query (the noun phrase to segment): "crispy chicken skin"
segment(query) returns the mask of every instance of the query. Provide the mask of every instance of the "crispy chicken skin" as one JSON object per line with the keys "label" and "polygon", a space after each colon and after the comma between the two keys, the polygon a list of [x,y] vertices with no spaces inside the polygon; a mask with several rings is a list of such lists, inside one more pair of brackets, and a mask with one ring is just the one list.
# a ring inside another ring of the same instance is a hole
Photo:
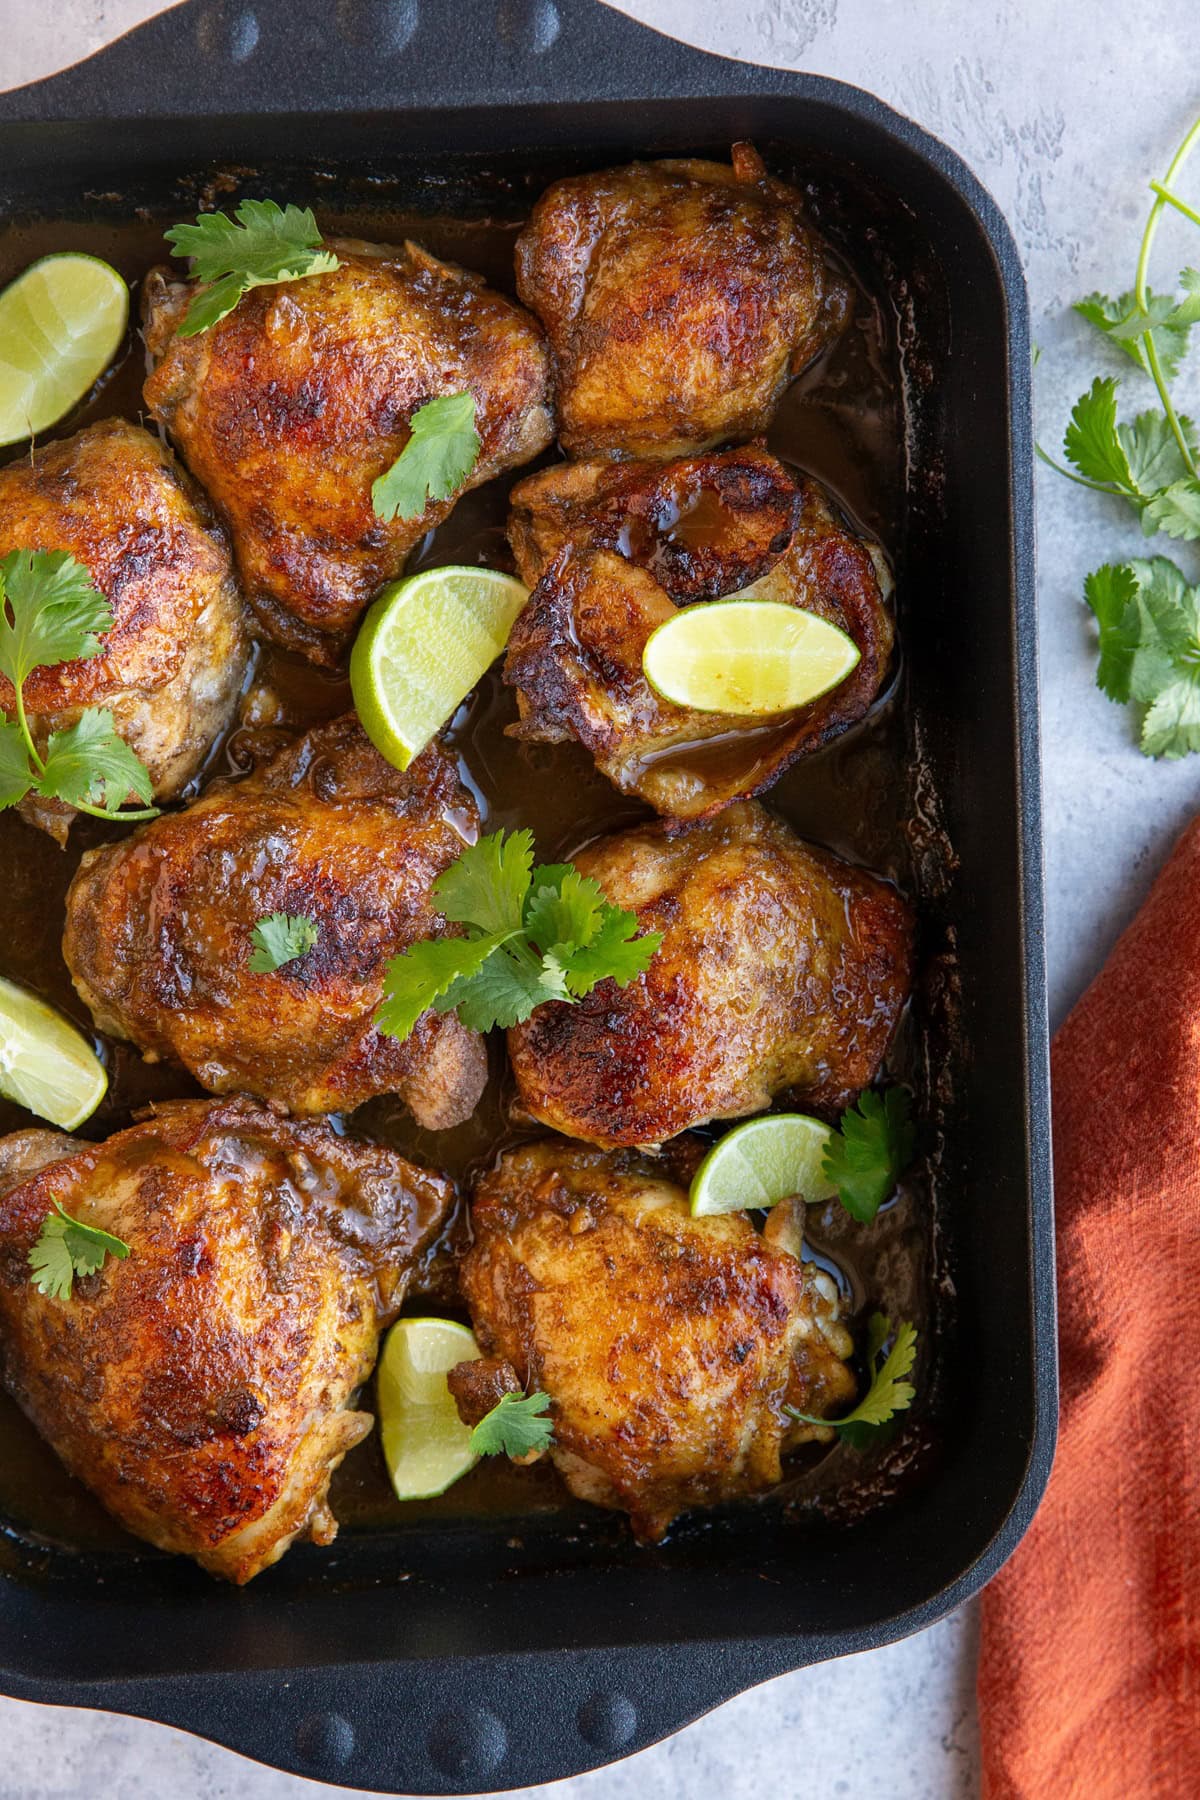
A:
{"label": "crispy chicken skin", "polygon": [[[173,1057],[213,1092],[245,1091],[305,1114],[353,1108],[374,1095],[397,1092],[422,1125],[436,1130],[471,1115],[486,1080],[485,1047],[450,1014],[427,1013],[407,1041],[381,1037],[373,1024],[387,960],[418,939],[438,935],[443,923],[431,899],[431,884],[477,833],[479,815],[448,754],[435,742],[403,774],[385,763],[352,715],[319,727],[290,743],[241,782],[215,781],[193,805],[85,855],[68,894],[64,954],[76,986],[102,1031],[134,1041],[150,1061]],[[315,947],[270,974],[250,971],[253,927],[276,911],[307,917],[319,928]]]}
{"label": "crispy chicken skin", "polygon": [[[371,1429],[371,1415],[352,1409],[353,1396],[374,1365],[380,1328],[399,1310],[413,1258],[443,1220],[453,1198],[450,1183],[388,1150],[337,1136],[324,1122],[293,1123],[246,1099],[171,1103],[101,1145],[84,1144],[51,1132],[25,1131],[0,1141],[0,1367],[5,1385],[68,1467],[129,1530],[165,1550],[191,1555],[212,1574],[243,1584],[278,1559],[302,1534],[327,1545],[337,1532],[326,1496],[333,1469]],[[31,1281],[28,1255],[55,1200],[72,1216],[120,1236],[131,1248],[127,1260],[108,1257],[95,1276],[77,1277],[69,1299],[41,1295]]]}
{"label": "crispy chicken skin", "polygon": [[521,1106],[542,1124],[602,1146],[656,1145],[702,1122],[757,1113],[779,1094],[826,1113],[839,1110],[873,1080],[911,987],[912,929],[910,911],[894,887],[803,842],[756,802],[742,802],[710,821],[678,828],[659,822],[599,839],[574,856],[580,872],[595,879],[612,903],[637,913],[641,929],[662,931],[663,941],[647,972],[622,990],[606,980],[578,1004],[546,1003],[507,1035]]}
{"label": "crispy chicken skin", "polygon": [[517,292],[547,328],[554,360],[561,444],[572,456],[668,457],[752,436],[766,428],[788,383],[838,333],[849,311],[849,292],[827,267],[820,242],[804,222],[798,192],[769,176],[752,145],[737,144],[730,165],[692,159],[644,163],[559,181],[543,193],[516,245]]}
{"label": "crispy chicken skin", "polygon": [[781,1478],[781,1451],[802,1440],[832,1438],[832,1431],[790,1422],[784,1405],[819,1416],[839,1410],[854,1394],[854,1380],[845,1363],[853,1344],[840,1320],[836,1289],[829,1276],[764,1240],[741,1213],[693,1220],[685,1192],[649,1159],[625,1153],[612,1156],[553,1138],[509,1152],[477,1186],[471,1214],[474,1242],[461,1268],[461,1283],[486,1360],[460,1366],[461,1412],[470,1420],[474,1390],[490,1378],[498,1393],[514,1382],[549,1394],[554,1428],[553,1461],[574,1495],[630,1514],[637,1536],[658,1540],[681,1511],[763,1491]]}
{"label": "crispy chicken skin", "polygon": [[[41,447],[0,470],[0,558],[15,549],[67,551],[83,564],[113,607],[114,623],[100,655],[33,671],[23,692],[36,738],[43,746],[51,731],[68,728],[87,707],[108,708],[117,730],[150,771],[155,800],[173,799],[199,768],[214,740],[232,719],[250,653],[245,616],[226,542],[203,497],[155,436],[118,418]],[[64,843],[75,811],[60,800],[27,800],[21,804],[25,816]],[[0,710],[12,715],[15,701],[11,684],[0,674]]]}
{"label": "crispy chicken skin", "polygon": [[[504,679],[517,689],[521,717],[511,734],[538,742],[580,741],[612,784],[672,817],[695,818],[770,785],[793,760],[824,745],[864,716],[887,674],[893,641],[889,572],[880,548],[853,535],[836,517],[818,483],[793,474],[758,445],[667,463],[615,464],[598,460],[546,468],[513,490],[509,536],[523,580],[534,590],[509,639]],[[756,595],[817,614],[848,632],[860,650],[860,662],[838,688],[795,712],[766,719],[692,711],[661,699],[643,678],[642,655],[650,634],[676,611],[753,585]]]}
{"label": "crispy chicken skin", "polygon": [[144,315],[147,346],[156,365],[145,386],[146,405],[165,427],[229,524],[244,588],[269,635],[323,663],[335,662],[364,607],[381,583],[400,574],[409,549],[448,514],[458,495],[428,505],[420,518],[383,522],[372,509],[371,486],[407,445],[411,415],[433,398],[469,389],[474,394],[481,453],[461,493],[529,460],[547,445],[553,434],[548,355],[533,318],[468,271],[439,261],[411,242],[395,248],[347,240],[330,241],[342,265],[330,274],[250,291],[219,324],[189,339],[175,334],[195,287],[158,270],[147,279]]}

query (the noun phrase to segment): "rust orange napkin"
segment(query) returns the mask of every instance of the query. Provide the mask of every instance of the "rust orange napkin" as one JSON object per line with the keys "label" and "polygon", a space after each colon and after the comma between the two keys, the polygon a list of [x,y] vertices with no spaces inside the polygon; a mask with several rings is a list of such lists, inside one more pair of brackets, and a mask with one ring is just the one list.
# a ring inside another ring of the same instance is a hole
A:
{"label": "rust orange napkin", "polygon": [[1144,908],[1055,1039],[1052,1054],[1062,1402],[1058,1452],[1047,1496],[1023,1545],[985,1593],[979,1686],[986,1800],[1191,1800],[1200,1795],[1200,818],[1184,833]]}

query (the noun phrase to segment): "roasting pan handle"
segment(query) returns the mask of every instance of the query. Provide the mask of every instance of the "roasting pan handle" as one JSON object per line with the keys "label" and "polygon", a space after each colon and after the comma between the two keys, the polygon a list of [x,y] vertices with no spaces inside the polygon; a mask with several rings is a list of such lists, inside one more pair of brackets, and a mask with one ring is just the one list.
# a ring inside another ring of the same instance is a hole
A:
{"label": "roasting pan handle", "polygon": [[454,105],[633,99],[729,93],[732,66],[738,90],[752,94],[786,88],[788,75],[728,61],[676,42],[594,0],[185,0],[63,73],[0,96],[0,120],[42,122],[192,118],[323,110],[375,112]]}

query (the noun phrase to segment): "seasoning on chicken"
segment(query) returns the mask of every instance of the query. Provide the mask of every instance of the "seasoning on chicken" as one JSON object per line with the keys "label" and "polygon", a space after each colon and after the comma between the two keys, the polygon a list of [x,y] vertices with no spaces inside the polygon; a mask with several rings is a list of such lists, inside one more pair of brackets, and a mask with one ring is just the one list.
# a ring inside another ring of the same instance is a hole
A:
{"label": "seasoning on chicken", "polygon": [[677,827],[659,822],[597,840],[573,857],[579,872],[596,880],[611,903],[636,912],[640,928],[661,931],[663,940],[647,972],[621,991],[606,981],[578,1004],[546,1003],[507,1035],[521,1106],[541,1124],[603,1146],[655,1145],[704,1122],[758,1113],[779,1095],[808,1110],[832,1112],[844,1107],[876,1075],[909,992],[913,925],[907,904],[889,884],[804,843],[756,802],[742,802],[706,822]]}
{"label": "seasoning on chicken", "polygon": [[[523,481],[513,492],[509,534],[522,578],[534,590],[510,637],[504,679],[518,690],[520,717],[511,734],[536,742],[579,741],[591,752],[599,769],[623,792],[637,794],[669,817],[694,818],[771,784],[793,760],[827,743],[864,716],[886,677],[894,637],[888,604],[891,580],[883,552],[839,523],[818,483],[790,472],[763,449],[755,446],[663,464],[591,462],[551,467]],[[680,608],[748,589],[757,597],[794,606],[836,624],[856,642],[861,658],[852,673],[829,693],[792,713],[765,718],[693,711],[658,697],[642,673],[642,653],[652,632]]]}
{"label": "seasoning on chicken", "polygon": [[831,1429],[791,1422],[784,1406],[822,1417],[841,1410],[856,1388],[846,1362],[853,1344],[840,1318],[837,1290],[830,1276],[766,1241],[740,1213],[692,1219],[685,1193],[651,1160],[627,1153],[611,1155],[552,1138],[507,1153],[477,1187],[471,1213],[473,1244],[461,1267],[461,1283],[485,1360],[462,1366],[449,1380],[468,1423],[477,1414],[476,1391],[540,1390],[550,1397],[554,1434],[550,1456],[573,1494],[629,1513],[638,1536],[658,1540],[680,1511],[760,1492],[781,1479],[781,1453],[802,1441],[832,1439]]}
{"label": "seasoning on chicken", "polygon": [[[341,267],[304,281],[252,289],[222,321],[192,338],[175,335],[195,288],[158,270],[146,282],[145,330],[155,367],[145,386],[146,401],[215,501],[230,529],[244,589],[269,635],[321,662],[335,663],[361,612],[382,582],[401,574],[408,550],[447,515],[460,493],[538,455],[552,437],[548,356],[536,321],[469,271],[440,262],[412,242],[396,248],[332,239]],[[468,480],[449,499],[429,502],[420,517],[384,522],[373,509],[371,488],[409,442],[411,416],[434,398],[467,391],[473,395],[480,450]]]}
{"label": "seasoning on chicken", "polygon": [[849,310],[849,292],[827,266],[822,244],[804,221],[800,194],[770,176],[753,146],[740,142],[732,150],[732,166],[690,159],[643,163],[558,181],[544,192],[516,243],[518,293],[545,324],[553,355],[562,446],[572,456],[666,457],[754,436],[766,428],[789,381],[820,353],[842,327]]}
{"label": "seasoning on chicken", "polygon": [[[275,1561],[302,1535],[327,1545],[338,1531],[326,1497],[332,1472],[374,1422],[351,1403],[375,1362],[379,1332],[400,1309],[412,1263],[448,1213],[454,1193],[448,1181],[385,1149],[338,1136],[325,1122],[292,1123],[247,1100],[166,1103],[141,1122],[97,1146],[38,1129],[0,1139],[0,1361],[4,1384],[67,1466],[129,1530],[165,1550],[190,1555],[211,1573],[242,1584]],[[55,1201],[71,1216],[125,1240],[130,1254],[76,1280],[66,1299],[38,1292],[27,1258]]]}
{"label": "seasoning on chicken", "polygon": [[[99,655],[32,671],[23,688],[35,740],[43,750],[51,732],[65,730],[90,706],[111,710],[115,729],[149,770],[156,801],[173,799],[199,769],[214,741],[232,720],[251,649],[227,543],[202,495],[155,436],[123,420],[112,419],[40,448],[0,470],[0,558],[17,549],[69,552],[84,566],[113,609],[114,621]],[[64,844],[75,811],[62,800],[30,797],[19,804],[24,816]],[[0,714],[15,711],[12,685],[0,674]]]}
{"label": "seasoning on chicken", "polygon": [[[213,1092],[245,1091],[305,1114],[353,1108],[375,1095],[397,1092],[422,1126],[440,1130],[472,1113],[487,1078],[484,1043],[449,1014],[426,1013],[405,1042],[381,1036],[373,1026],[387,960],[415,941],[438,935],[444,925],[431,896],[431,884],[478,832],[478,812],[450,757],[435,741],[403,774],[383,761],[352,715],[316,728],[286,746],[244,780],[213,782],[193,805],[85,855],[68,895],[64,953],[76,985],[101,1030],[135,1041],[149,1061],[173,1057]],[[251,969],[254,927],[279,912],[316,927],[313,947],[269,973]]]}

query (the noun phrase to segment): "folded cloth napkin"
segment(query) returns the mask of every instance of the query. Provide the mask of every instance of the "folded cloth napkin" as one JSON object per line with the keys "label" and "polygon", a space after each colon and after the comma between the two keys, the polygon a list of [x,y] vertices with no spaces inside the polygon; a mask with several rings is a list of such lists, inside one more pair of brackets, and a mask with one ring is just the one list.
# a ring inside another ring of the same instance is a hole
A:
{"label": "folded cloth napkin", "polygon": [[1200,1794],[1200,1048],[1200,818],[1186,830],[1139,916],[1056,1037],[1052,1054],[1062,1405],[1058,1452],[1047,1495],[1023,1545],[985,1593],[979,1686],[986,1800],[1191,1800]]}

